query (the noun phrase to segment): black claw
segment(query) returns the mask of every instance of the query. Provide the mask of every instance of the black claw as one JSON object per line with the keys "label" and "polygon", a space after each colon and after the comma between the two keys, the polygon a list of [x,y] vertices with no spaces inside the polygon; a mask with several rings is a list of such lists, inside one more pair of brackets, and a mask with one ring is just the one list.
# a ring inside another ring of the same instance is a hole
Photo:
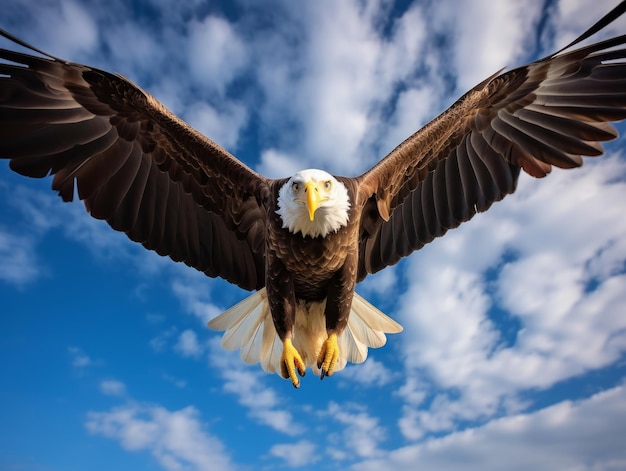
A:
{"label": "black claw", "polygon": [[326,375],[327,377],[327,371],[323,369],[321,369],[320,380],[323,380]]}
{"label": "black claw", "polygon": [[296,383],[298,384],[293,384],[293,381],[292,383],[294,387],[294,388],[299,389],[300,385],[300,382]]}

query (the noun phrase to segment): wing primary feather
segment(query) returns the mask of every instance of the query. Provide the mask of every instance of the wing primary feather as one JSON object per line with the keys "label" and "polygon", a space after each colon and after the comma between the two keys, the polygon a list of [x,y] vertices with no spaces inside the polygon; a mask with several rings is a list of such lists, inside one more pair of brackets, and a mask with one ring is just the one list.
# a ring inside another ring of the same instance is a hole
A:
{"label": "wing primary feather", "polygon": [[127,157],[125,161],[118,171],[102,186],[98,192],[86,200],[90,214],[99,219],[106,219],[113,229],[124,232],[131,226],[125,225],[123,219],[118,217],[117,212],[120,211],[125,212],[121,206],[136,178],[142,162],[141,151],[137,143],[132,143]]}
{"label": "wing primary feather", "polygon": [[481,189],[471,163],[468,156],[464,145],[459,145],[455,150],[459,167],[459,171],[466,206],[469,218],[474,215],[476,211],[475,207],[479,204],[481,196]]}
{"label": "wing primary feather", "polygon": [[[572,131],[568,130],[566,134],[554,130],[539,126],[524,120],[518,116],[500,112],[499,117],[501,119],[515,130],[517,135],[517,143],[525,147],[524,142],[528,139],[532,140],[534,147],[539,146],[545,148],[549,153],[560,154],[566,157],[562,164],[566,168],[572,168],[582,164],[582,160],[579,155],[594,156],[598,156],[603,153],[603,149],[601,145],[595,142],[591,143],[587,143],[572,135]],[[553,165],[562,166],[555,163]]]}
{"label": "wing primary feather", "polygon": [[153,163],[149,163],[147,172],[148,174],[143,190],[139,196],[139,206],[135,223],[129,233],[128,233],[132,240],[145,244],[149,239],[154,223],[154,202],[156,198],[157,189],[157,185],[159,177],[159,170]]}
{"label": "wing primary feather", "polygon": [[502,198],[511,191],[512,185],[512,178],[508,162],[500,155],[493,150],[479,133],[471,133],[469,137],[469,143],[474,154],[480,158],[483,162],[488,171],[491,176],[493,182],[497,188],[497,195],[493,195],[498,200]]}
{"label": "wing primary feather", "polygon": [[580,165],[580,161],[560,150],[548,146],[532,137],[532,136],[521,131],[517,128],[508,123],[505,119],[509,116],[503,113],[504,119],[495,119],[492,124],[494,129],[517,145],[521,149],[532,156],[548,164],[563,168],[572,168]]}
{"label": "wing primary feather", "polygon": [[77,145],[86,144],[95,139],[103,136],[109,132],[110,128],[108,124],[99,119],[95,118],[91,120],[65,124],[62,134],[57,125],[48,125],[26,135],[5,139],[0,145],[0,154],[5,155],[10,155],[12,159],[16,160],[22,157],[45,156],[66,151]]}
{"label": "wing primary feather", "polygon": [[440,161],[436,168],[427,178],[431,178],[433,181],[433,190],[434,212],[441,228],[451,228],[453,225],[453,221],[448,202],[448,196],[446,186],[447,179],[446,175],[448,166],[447,163],[448,158],[444,160]]}
{"label": "wing primary feather", "polygon": [[5,122],[11,126],[2,126],[0,129],[0,137],[3,140],[20,136],[29,135],[35,131],[49,125],[62,125],[86,121],[94,118],[94,115],[78,105],[76,102],[69,100],[66,101],[56,100],[50,102],[57,106],[51,107],[46,107],[45,104],[38,101],[30,106],[36,106],[36,113],[33,113],[33,109],[25,107],[19,108],[13,103],[9,106],[0,108],[0,122]]}
{"label": "wing primary feather", "polygon": [[76,170],[74,177],[77,181],[79,198],[85,200],[98,192],[102,186],[106,184],[112,176],[118,173],[127,160],[132,148],[132,143],[130,142],[118,139],[115,131],[111,130],[107,135],[107,139],[95,148],[95,144],[90,150],[82,149],[78,154],[78,158],[82,159],[87,155],[93,155],[83,162],[86,163]]}
{"label": "wing primary feather", "polygon": [[551,113],[552,108],[537,106],[528,106],[517,111],[516,114],[518,118],[530,123],[558,132],[563,132],[567,130],[583,141],[607,141],[619,137],[614,127],[609,124],[604,122],[586,121],[582,121],[569,116],[563,116]]}
{"label": "wing primary feather", "polygon": [[155,181],[155,193],[154,198],[150,203],[150,210],[153,215],[153,222],[150,230],[148,239],[146,241],[146,247],[150,249],[155,250],[161,246],[165,230],[165,226],[170,223],[165,219],[166,215],[169,196],[171,186],[169,181],[169,177],[165,172],[157,171]]}
{"label": "wing primary feather", "polygon": [[[417,224],[420,224],[417,219],[421,219],[421,213],[415,209],[421,207],[421,201],[419,205],[415,205],[415,192],[413,192],[401,207],[402,214],[402,218],[404,221],[404,227],[407,240],[414,251],[421,243],[418,236],[418,232],[416,228]],[[396,217],[394,213],[393,217]]]}
{"label": "wing primary feather", "polygon": [[169,191],[166,206],[165,222],[163,238],[160,246],[156,251],[163,256],[169,252],[170,256],[173,260],[178,262],[183,261],[185,257],[183,253],[180,249],[180,245],[178,242],[178,218],[180,207],[181,194],[182,189],[180,185],[176,185]]}
{"label": "wing primary feather", "polygon": [[445,174],[446,180],[445,179],[444,189],[447,193],[448,206],[454,227],[469,218],[469,211],[466,196],[464,193],[464,186],[456,150],[453,150],[445,161],[446,170]]}
{"label": "wing primary feather", "polygon": [[142,156],[138,161],[139,165],[134,175],[133,180],[120,205],[111,223],[112,227],[118,228],[128,234],[132,230],[135,225],[138,215],[143,193],[147,182],[150,170],[150,163],[147,157]]}
{"label": "wing primary feather", "polygon": [[426,239],[431,240],[439,234],[441,228],[435,212],[433,183],[433,179],[427,177],[423,182],[421,186],[421,194],[422,210],[424,217],[424,226]]}
{"label": "wing primary feather", "polygon": [[19,173],[39,178],[54,174],[53,187],[65,201],[73,200],[77,186],[79,195],[91,216],[106,220],[114,229],[126,232],[129,237],[162,255],[168,255],[212,276],[220,276],[247,289],[263,287],[265,265],[262,253],[265,246],[264,205],[269,195],[270,180],[263,178],[171,113],[151,96],[123,77],[83,65],[11,51],[0,48],[0,156],[10,160],[10,167]]}

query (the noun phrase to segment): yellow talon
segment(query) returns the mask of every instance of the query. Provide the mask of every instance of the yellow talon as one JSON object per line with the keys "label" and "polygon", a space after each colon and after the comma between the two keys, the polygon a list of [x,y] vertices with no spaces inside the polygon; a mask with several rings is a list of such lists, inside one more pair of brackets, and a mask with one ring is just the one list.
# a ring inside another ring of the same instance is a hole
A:
{"label": "yellow talon", "polygon": [[305,376],[306,367],[298,351],[292,344],[291,339],[285,339],[283,343],[283,352],[281,356],[281,376],[286,379],[290,379],[294,387],[298,389],[300,382],[296,374],[296,369],[297,369],[299,376]]}
{"label": "yellow talon", "polygon": [[321,379],[323,380],[325,376],[331,376],[339,359],[339,350],[337,338],[337,333],[332,333],[324,342],[318,355],[317,364],[321,371]]}

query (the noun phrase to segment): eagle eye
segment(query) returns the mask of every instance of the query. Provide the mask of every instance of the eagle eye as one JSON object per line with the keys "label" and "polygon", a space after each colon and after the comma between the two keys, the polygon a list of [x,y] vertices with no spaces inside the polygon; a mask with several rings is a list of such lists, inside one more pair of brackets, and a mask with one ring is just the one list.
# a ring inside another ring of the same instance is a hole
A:
{"label": "eagle eye", "polygon": [[293,182],[292,185],[292,190],[294,193],[299,191],[300,187],[300,184],[297,182]]}
{"label": "eagle eye", "polygon": [[324,186],[325,190],[330,190],[332,186],[332,182],[329,180],[328,180],[324,182]]}

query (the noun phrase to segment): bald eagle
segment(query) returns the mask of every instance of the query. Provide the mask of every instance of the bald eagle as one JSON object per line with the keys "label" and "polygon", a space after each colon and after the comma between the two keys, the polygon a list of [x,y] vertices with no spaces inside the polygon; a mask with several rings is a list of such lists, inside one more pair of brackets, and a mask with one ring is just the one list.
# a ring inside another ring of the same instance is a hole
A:
{"label": "bald eagle", "polygon": [[572,50],[575,45],[606,26],[626,10],[624,1],[579,38],[553,55],[504,73],[496,73],[466,93],[447,110],[403,142],[369,171],[352,179],[313,169],[303,170],[288,178],[264,178],[168,111],[161,103],[124,77],[51,56],[0,30],[1,35],[39,54],[33,55],[0,48],[0,158],[10,159],[11,169],[25,176],[40,178],[53,174],[52,187],[66,201],[72,201],[76,189],[88,212],[149,249],[255,293],[211,321],[208,326],[224,332],[223,347],[240,350],[243,361],[260,363],[267,372],[278,372],[297,388],[308,366],[323,378],[343,368],[347,362],[364,362],[369,348],[385,345],[387,333],[401,332],[401,326],[354,292],[356,283],[405,257],[515,191],[520,169],[535,177],[545,177],[553,167],[570,168],[581,166],[583,157],[603,154],[601,143],[618,137],[610,122],[626,119],[626,35]]}

